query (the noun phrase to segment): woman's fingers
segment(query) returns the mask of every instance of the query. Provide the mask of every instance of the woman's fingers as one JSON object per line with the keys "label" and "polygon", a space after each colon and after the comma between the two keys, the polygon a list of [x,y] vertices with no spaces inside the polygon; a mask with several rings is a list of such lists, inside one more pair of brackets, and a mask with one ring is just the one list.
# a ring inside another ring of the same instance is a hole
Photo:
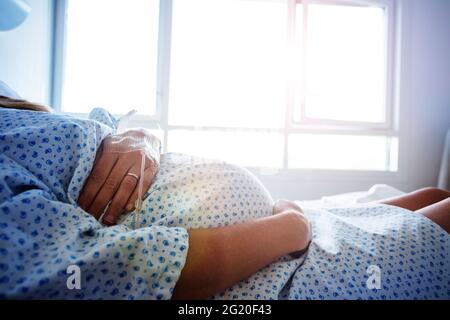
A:
{"label": "woman's fingers", "polygon": [[108,204],[113,198],[121,183],[126,174],[135,161],[128,159],[124,157],[119,157],[119,158],[110,172],[105,181],[103,185],[95,197],[95,198],[89,207],[87,211],[91,214],[97,219],[99,218]]}
{"label": "woman's fingers", "polygon": [[110,153],[103,153],[103,151],[95,162],[92,170],[80,194],[78,201],[79,205],[83,210],[87,211],[90,207],[96,196],[101,189],[117,160],[117,155]]}
{"label": "woman's fingers", "polygon": [[[151,166],[144,171],[144,178],[143,185],[142,198],[144,195],[149,189],[151,185],[153,178],[155,175],[155,167]],[[138,183],[132,194],[129,198],[125,207],[126,212],[130,212],[134,210],[135,208],[136,201],[138,197],[139,188],[138,187]]]}
{"label": "woman's fingers", "polygon": [[273,208],[273,213],[274,215],[279,214],[286,211],[291,210],[297,211],[303,213],[303,211],[301,207],[295,203],[295,202],[283,199],[282,199],[275,201]]}
{"label": "woman's fingers", "polygon": [[135,177],[133,175],[139,176],[139,166],[134,166],[127,172],[134,174],[132,175],[126,174],[121,182],[119,187],[112,200],[110,205],[103,218],[102,221],[105,225],[114,225],[122,213],[123,213],[128,202],[130,197],[138,185],[139,180]]}

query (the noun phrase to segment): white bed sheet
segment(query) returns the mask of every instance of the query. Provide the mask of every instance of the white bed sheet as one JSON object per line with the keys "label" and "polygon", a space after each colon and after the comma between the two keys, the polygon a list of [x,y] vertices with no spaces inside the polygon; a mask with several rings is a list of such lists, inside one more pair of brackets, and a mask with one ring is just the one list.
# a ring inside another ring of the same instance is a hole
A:
{"label": "white bed sheet", "polygon": [[383,184],[378,184],[371,187],[368,191],[364,191],[347,193],[339,194],[331,196],[325,196],[320,199],[316,200],[311,200],[305,201],[299,200],[295,201],[301,206],[306,207],[343,207],[380,200],[397,196],[404,194],[404,192],[397,189],[391,186]]}

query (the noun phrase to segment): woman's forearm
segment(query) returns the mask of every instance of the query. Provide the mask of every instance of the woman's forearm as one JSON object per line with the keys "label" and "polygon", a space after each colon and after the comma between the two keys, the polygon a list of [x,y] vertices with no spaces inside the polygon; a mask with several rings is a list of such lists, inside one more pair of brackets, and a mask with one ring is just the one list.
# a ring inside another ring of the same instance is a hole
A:
{"label": "woman's forearm", "polygon": [[220,228],[189,230],[189,249],[186,263],[175,289],[173,299],[197,299],[206,298],[225,289],[242,280],[281,257],[290,253],[304,249],[309,244],[309,223],[304,216],[295,212],[287,212],[280,214],[255,220],[246,223]]}

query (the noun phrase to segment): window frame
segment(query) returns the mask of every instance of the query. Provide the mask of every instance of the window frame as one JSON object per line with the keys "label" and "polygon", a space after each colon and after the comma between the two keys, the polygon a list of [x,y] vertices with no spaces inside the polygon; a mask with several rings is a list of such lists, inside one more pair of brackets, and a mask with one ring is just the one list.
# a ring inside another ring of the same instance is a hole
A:
{"label": "window frame", "polygon": [[[385,11],[387,45],[386,56],[386,121],[382,123],[358,122],[350,121],[305,119],[300,123],[294,121],[293,87],[287,86],[284,127],[279,129],[267,128],[221,127],[207,126],[170,125],[168,120],[169,106],[171,48],[172,14],[173,0],[160,0],[159,17],[157,67],[156,110],[154,116],[136,116],[132,121],[132,125],[162,130],[163,135],[162,148],[164,153],[168,151],[169,131],[180,129],[191,130],[216,131],[266,132],[283,133],[284,139],[283,168],[271,169],[256,167],[246,167],[251,171],[268,179],[297,180],[301,175],[302,179],[327,180],[334,176],[337,180],[346,180],[351,179],[363,181],[370,180],[375,178],[387,181],[396,180],[404,175],[400,169],[402,161],[403,139],[399,134],[398,117],[399,110],[398,103],[398,49],[399,45],[398,32],[399,25],[397,14],[398,0],[287,0],[288,20],[287,32],[288,38],[293,36],[295,31],[295,6],[299,4],[328,4],[372,6],[383,7]],[[289,168],[288,159],[288,140],[290,135],[299,133],[351,135],[370,135],[390,137],[395,137],[399,138],[398,159],[398,171],[352,170]],[[54,5],[53,64],[51,96],[51,104],[58,111],[77,116],[87,116],[84,114],[61,111],[61,101],[64,84],[65,37],[68,0],[55,0]]]}

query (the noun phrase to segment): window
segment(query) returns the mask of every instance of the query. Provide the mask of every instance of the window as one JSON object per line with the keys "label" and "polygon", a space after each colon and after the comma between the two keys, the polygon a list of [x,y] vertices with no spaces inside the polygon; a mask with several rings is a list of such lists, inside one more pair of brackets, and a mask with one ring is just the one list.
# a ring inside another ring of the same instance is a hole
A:
{"label": "window", "polygon": [[317,4],[312,3],[306,6],[297,5],[296,16],[301,23],[296,23],[297,53],[305,60],[295,59],[299,64],[298,78],[296,92],[298,96],[295,106],[295,122],[300,122],[305,119],[316,119],[346,121],[356,121],[376,123],[384,123],[386,119],[385,92],[384,87],[386,83],[386,62],[385,49],[386,45],[384,12],[384,8],[376,7]]}
{"label": "window", "polygon": [[169,111],[169,123],[175,125],[280,128],[284,126],[284,108],[286,97],[286,76],[285,67],[287,40],[287,9],[284,1],[192,0],[174,0],[173,14]]}
{"label": "window", "polygon": [[68,0],[66,46],[65,79],[61,109],[70,112],[86,112],[95,106],[104,107],[119,115],[135,108],[143,116],[135,123],[156,129],[163,142],[165,151],[186,153],[222,159],[249,167],[295,170],[299,169],[381,171],[398,171],[398,133],[393,118],[393,1],[387,0],[153,0],[88,0]]}
{"label": "window", "polygon": [[115,114],[124,114],[133,109],[144,115],[154,115],[156,111],[156,78],[157,48],[159,5],[159,1],[137,0],[72,0],[67,2],[66,42],[65,73],[62,100],[62,110],[75,113],[87,113],[94,107],[102,107],[109,110]]}
{"label": "window", "polygon": [[292,168],[325,169],[333,168],[343,170],[359,170],[396,171],[397,160],[389,157],[395,156],[397,148],[397,138],[378,136],[348,135],[314,134],[291,134],[289,141],[289,163]]}

